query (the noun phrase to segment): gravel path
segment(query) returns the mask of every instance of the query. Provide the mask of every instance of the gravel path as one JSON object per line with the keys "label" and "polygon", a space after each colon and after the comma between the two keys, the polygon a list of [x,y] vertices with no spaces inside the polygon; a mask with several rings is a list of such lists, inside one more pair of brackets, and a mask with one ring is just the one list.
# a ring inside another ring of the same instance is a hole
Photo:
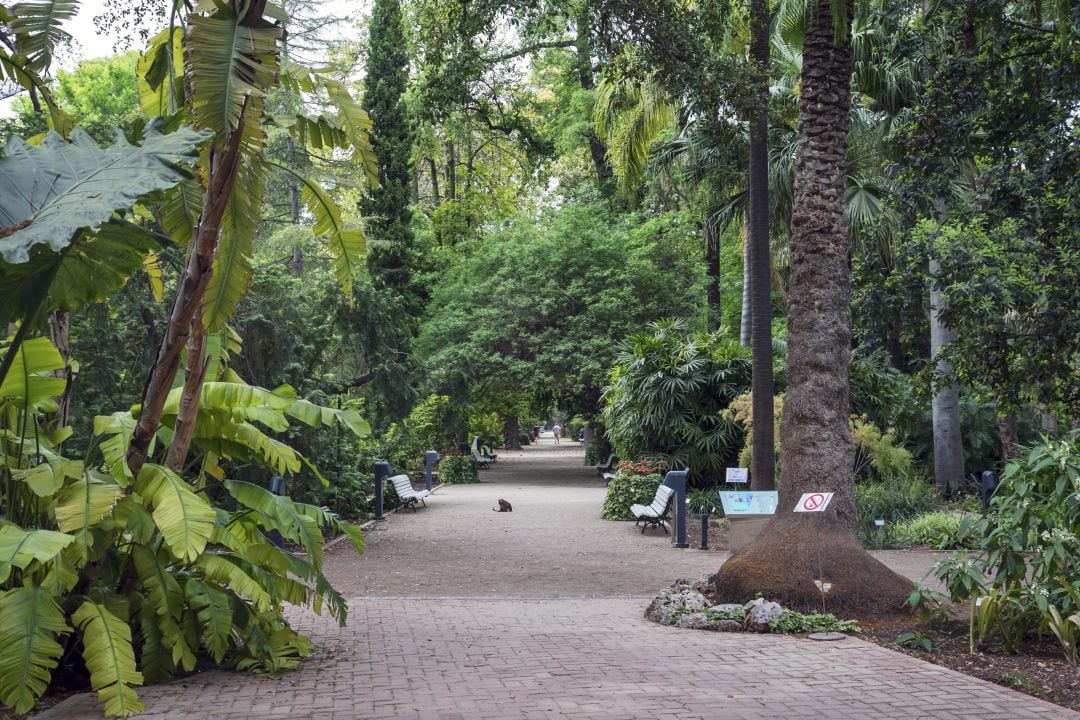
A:
{"label": "gravel path", "polygon": [[[372,596],[618,597],[645,597],[679,577],[696,579],[715,571],[728,556],[727,552],[672,548],[669,535],[651,528],[642,535],[632,522],[610,522],[598,518],[606,487],[593,468],[583,465],[583,449],[575,442],[564,441],[557,447],[549,436],[520,451],[502,451],[492,469],[480,471],[481,484],[442,487],[416,512],[396,513],[366,532],[367,551],[358,557],[347,543],[334,546],[328,555],[327,576],[346,597]],[[939,553],[887,551],[874,554],[900,573],[917,580],[923,577]],[[513,513],[492,512],[500,497],[513,504]],[[687,532],[697,532],[698,522],[689,520]]]}

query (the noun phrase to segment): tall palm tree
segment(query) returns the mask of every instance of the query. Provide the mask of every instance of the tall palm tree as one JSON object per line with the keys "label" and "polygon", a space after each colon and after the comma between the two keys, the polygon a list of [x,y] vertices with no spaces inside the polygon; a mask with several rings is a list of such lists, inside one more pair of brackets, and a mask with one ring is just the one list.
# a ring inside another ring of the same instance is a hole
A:
{"label": "tall palm tree", "polygon": [[[792,219],[790,292],[788,298],[788,388],[782,425],[782,478],[778,513],[763,532],[720,568],[715,582],[722,598],[744,600],[759,592],[788,606],[805,609],[820,607],[827,586],[829,608],[848,612],[899,607],[911,585],[865,552],[857,538],[851,439],[849,425],[850,298],[849,241],[845,204],[848,165],[847,148],[851,101],[851,0],[817,0],[807,9],[795,177],[795,203]],[[833,499],[824,512],[792,512],[805,492],[832,492]]]}

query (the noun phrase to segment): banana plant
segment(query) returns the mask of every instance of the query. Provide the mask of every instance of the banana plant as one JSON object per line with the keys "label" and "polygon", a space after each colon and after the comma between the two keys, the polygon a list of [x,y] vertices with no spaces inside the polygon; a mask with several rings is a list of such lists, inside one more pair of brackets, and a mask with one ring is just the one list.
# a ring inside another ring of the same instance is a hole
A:
{"label": "banana plant", "polygon": [[[200,656],[243,669],[276,673],[293,667],[308,651],[307,640],[290,629],[280,615],[286,602],[345,620],[348,606],[323,575],[323,531],[344,533],[361,552],[364,544],[359,530],[324,508],[291,501],[252,484],[225,478],[217,458],[234,457],[278,468],[279,458],[288,458],[286,471],[299,470],[299,454],[267,433],[284,428],[290,419],[318,427],[337,424],[362,435],[367,426],[355,412],[334,410],[298,399],[288,386],[269,390],[248,385],[227,369],[216,368],[222,379],[204,387],[196,431],[197,442],[210,449],[207,473],[215,488],[193,484],[166,466],[148,461],[133,475],[126,460],[136,421],[129,411],[97,418],[89,452],[79,460],[63,458],[39,428],[61,381],[50,374],[64,362],[46,337],[23,341],[7,379],[0,386],[0,439],[6,471],[0,474],[6,516],[0,525],[0,704],[21,713],[32,709],[68,653],[77,646],[107,716],[127,716],[143,710],[135,688],[194,668]],[[266,537],[274,530],[303,549],[303,556],[279,548]],[[167,434],[182,389],[178,388],[167,403],[162,434]],[[213,496],[228,498],[233,510],[212,503]],[[260,443],[273,442],[278,454],[262,451]]]}

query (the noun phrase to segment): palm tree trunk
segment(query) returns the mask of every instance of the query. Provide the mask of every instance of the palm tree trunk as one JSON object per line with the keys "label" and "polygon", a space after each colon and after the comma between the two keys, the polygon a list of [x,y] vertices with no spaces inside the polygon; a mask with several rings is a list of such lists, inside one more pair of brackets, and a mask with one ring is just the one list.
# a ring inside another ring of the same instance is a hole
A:
{"label": "palm tree trunk", "polygon": [[[851,0],[816,0],[807,11],[795,178],[795,202],[792,220],[790,292],[788,296],[788,387],[781,428],[782,476],[777,514],[761,533],[720,568],[715,582],[722,601],[742,602],[758,593],[787,607],[803,610],[821,608],[824,598],[818,584],[829,583],[827,606],[830,612],[896,611],[912,586],[864,551],[856,535],[852,443],[849,426],[850,284],[845,199],[851,68]],[[834,492],[825,512],[793,512],[805,492]],[[836,30],[832,23],[835,10],[846,20]]]}
{"label": "palm tree trunk", "polygon": [[720,236],[715,223],[705,221],[704,228],[706,247],[707,299],[707,327],[710,332],[718,330],[721,324],[720,270]]}
{"label": "palm tree trunk", "polygon": [[755,103],[750,120],[749,145],[749,177],[748,200],[749,233],[746,243],[750,250],[751,349],[752,355],[752,441],[751,490],[768,491],[774,488],[775,463],[773,407],[773,374],[772,359],[769,224],[768,133],[769,8],[767,0],[753,0],[751,7],[751,37],[750,54],[755,70]]}
{"label": "palm tree trunk", "polygon": [[740,344],[744,347],[749,347],[751,340],[751,286],[752,282],[750,261],[749,230],[749,211],[744,216],[742,240],[743,281],[740,326]]}
{"label": "palm tree trunk", "polygon": [[[964,456],[959,415],[959,388],[953,377],[953,365],[940,354],[943,348],[955,340],[955,332],[941,323],[940,314],[942,291],[934,282],[930,290],[930,310],[929,314],[931,354],[936,366],[936,374],[942,378],[950,378],[949,383],[939,387],[932,400],[932,415],[935,477],[938,490],[942,497],[947,497],[962,485],[965,473]],[[932,258],[929,262],[929,274],[935,278],[940,271],[939,263]]]}

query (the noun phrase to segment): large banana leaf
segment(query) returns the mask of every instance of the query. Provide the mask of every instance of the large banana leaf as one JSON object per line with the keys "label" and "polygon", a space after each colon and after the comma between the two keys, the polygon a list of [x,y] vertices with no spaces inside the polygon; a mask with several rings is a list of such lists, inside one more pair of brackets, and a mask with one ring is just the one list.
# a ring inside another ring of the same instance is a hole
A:
{"label": "large banana leaf", "polygon": [[28,262],[30,249],[37,245],[46,245],[55,252],[67,247],[79,229],[95,230],[118,210],[127,210],[144,194],[173,186],[188,175],[180,166],[197,158],[196,148],[209,134],[183,128],[165,136],[151,128],[141,145],[130,145],[119,131],[113,146],[102,149],[82,129],[76,128],[69,143],[53,131],[36,147],[18,138],[10,137],[0,159],[0,254],[6,263],[15,264]]}
{"label": "large banana leaf", "polygon": [[109,467],[113,478],[120,484],[125,486],[129,484],[133,478],[126,458],[136,425],[136,421],[129,411],[121,411],[108,416],[98,416],[94,418],[94,435],[100,437],[98,446],[106,463]]}
{"label": "large banana leaf", "polygon": [[236,563],[232,561],[232,556],[225,554],[207,554],[200,555],[195,565],[209,580],[228,588],[239,595],[248,599],[260,610],[265,611],[271,607],[272,598],[264,587]]}
{"label": "large banana leaf", "polygon": [[73,540],[72,536],[62,533],[40,529],[26,531],[12,524],[0,525],[0,583],[7,581],[11,574],[12,568],[27,569],[34,561],[44,564],[54,559]]}
{"label": "large banana leaf", "polygon": [[185,594],[191,606],[196,610],[202,633],[203,644],[217,663],[221,662],[229,647],[233,623],[233,613],[228,594],[217,588],[203,581],[192,578],[185,583]]}
{"label": "large banana leaf", "polygon": [[168,193],[164,202],[161,207],[161,223],[175,243],[181,246],[186,246],[190,241],[202,210],[203,190],[195,180],[184,180]]}
{"label": "large banana leaf", "polygon": [[45,691],[51,679],[51,670],[55,668],[63,649],[56,637],[71,631],[54,597],[41,587],[21,587],[0,593],[0,704],[13,708],[16,713],[25,713],[33,707],[37,697]]}
{"label": "large banana leaf", "polygon": [[183,31],[182,27],[172,27],[161,31],[150,39],[147,49],[140,58],[136,69],[140,104],[148,117],[164,116],[174,114],[185,105],[184,98]]}
{"label": "large banana leaf", "polygon": [[204,323],[210,332],[219,332],[235,312],[249,285],[253,274],[251,258],[254,239],[259,220],[259,209],[262,203],[263,181],[264,173],[250,159],[244,158],[241,163],[236,184],[237,190],[230,195],[227,207],[221,223],[221,231],[218,248],[214,258],[213,271],[204,297],[203,308]]}
{"label": "large banana leaf", "polygon": [[107,518],[111,517],[113,510],[117,503],[124,495],[124,489],[113,482],[107,482],[99,479],[89,472],[85,472],[73,483],[65,487],[56,499],[55,509],[56,519],[60,529],[74,537],[78,560],[81,564],[93,556],[95,537],[94,529]]}
{"label": "large banana leaf", "polygon": [[300,511],[291,499],[274,495],[264,488],[248,483],[229,479],[224,482],[226,490],[241,504],[263,515],[268,521],[267,529],[277,529],[285,537],[300,543],[308,553],[315,568],[321,567],[323,558],[323,539],[317,519]]}
{"label": "large banana leaf", "polygon": [[79,11],[79,0],[25,0],[10,8],[11,17],[10,28],[16,34],[16,48],[28,58],[30,66],[39,71],[47,71],[51,64],[54,50],[57,45],[71,40],[70,34],[63,29],[62,25],[73,18]]}
{"label": "large banana leaf", "polygon": [[161,661],[164,665],[181,665],[188,670],[193,669],[197,660],[177,622],[183,611],[184,592],[177,580],[169,571],[161,555],[143,545],[135,545],[132,554],[136,570],[147,593],[144,603],[153,610],[154,618],[142,617],[141,622],[144,628],[149,624],[153,626],[150,640],[172,651],[168,663]]}
{"label": "large banana leaf", "polygon": [[26,484],[34,494],[40,497],[48,497],[56,493],[64,484],[67,480],[81,477],[84,463],[57,457],[41,463],[31,468],[11,471],[13,479]]}
{"label": "large banana leaf", "polygon": [[66,365],[59,353],[48,338],[38,337],[24,341],[19,346],[10,369],[0,385],[0,403],[13,405],[23,411],[39,409],[47,410],[56,406],[52,398],[63,392],[66,386],[66,380],[52,376],[52,371],[64,368]]}
{"label": "large banana leaf", "polygon": [[142,685],[143,675],[137,671],[130,627],[102,604],[86,600],[71,617],[83,636],[83,658],[90,673],[91,685],[105,705],[105,715],[125,717],[141,712],[144,708],[132,686]]}
{"label": "large banana leaf", "polygon": [[153,505],[153,517],[167,545],[177,558],[193,563],[202,553],[211,535],[216,514],[208,502],[194,492],[188,484],[173,471],[163,466],[147,463],[140,472],[136,484],[139,493]]}
{"label": "large banana leaf", "polygon": [[272,84],[278,72],[277,42],[279,30],[273,27],[248,27],[241,24],[241,19],[231,15],[224,9],[213,16],[193,15],[189,21],[187,51],[188,75],[191,91],[189,99],[195,126],[214,131],[217,143],[225,143],[231,131],[238,129],[245,104],[254,98],[260,98]]}

